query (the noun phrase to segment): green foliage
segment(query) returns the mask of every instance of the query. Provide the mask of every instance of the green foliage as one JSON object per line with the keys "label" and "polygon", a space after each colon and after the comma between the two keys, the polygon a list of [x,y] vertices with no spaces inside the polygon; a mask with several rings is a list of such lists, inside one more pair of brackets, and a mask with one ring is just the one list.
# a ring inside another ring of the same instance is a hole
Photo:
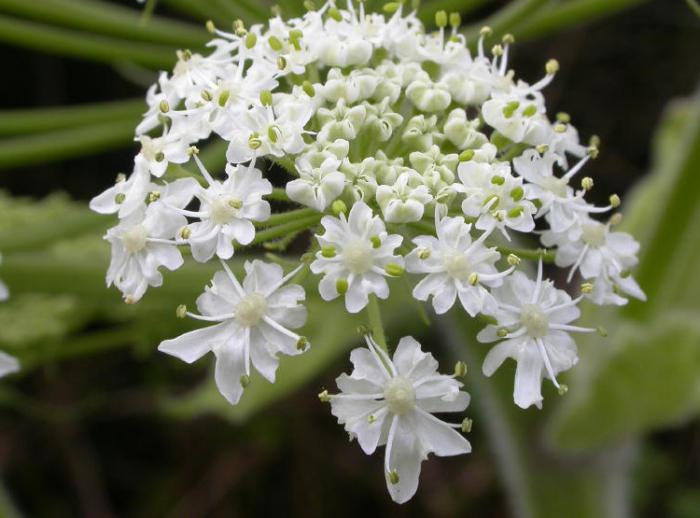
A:
{"label": "green foliage", "polygon": [[636,193],[627,216],[626,228],[642,241],[642,249],[638,280],[650,299],[645,303],[636,301],[617,311],[599,309],[587,312],[586,321],[604,324],[609,321],[614,332],[604,345],[598,337],[580,340],[582,364],[573,374],[572,391],[552,420],[550,433],[556,444],[565,448],[589,448],[643,433],[651,429],[678,423],[700,412],[700,329],[698,321],[700,278],[695,272],[700,256],[700,208],[696,205],[700,194],[700,177],[696,166],[700,161],[700,100],[696,98],[673,105],[657,134],[655,167],[652,174]]}

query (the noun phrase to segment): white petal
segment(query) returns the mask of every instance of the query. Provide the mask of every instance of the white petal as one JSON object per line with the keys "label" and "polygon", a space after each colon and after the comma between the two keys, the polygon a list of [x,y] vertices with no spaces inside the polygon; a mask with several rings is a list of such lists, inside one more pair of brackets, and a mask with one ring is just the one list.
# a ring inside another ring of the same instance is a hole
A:
{"label": "white petal", "polygon": [[423,449],[427,452],[432,452],[439,456],[453,456],[471,452],[471,446],[463,436],[448,425],[441,422],[436,418],[416,412],[414,416],[416,432],[422,444]]}
{"label": "white petal", "polygon": [[405,503],[414,496],[418,486],[421,463],[426,457],[411,425],[399,416],[393,440],[389,462],[389,469],[397,471],[399,479],[397,484],[392,484],[386,472],[385,476],[391,499],[398,503]]}
{"label": "white petal", "polygon": [[164,341],[158,346],[158,350],[176,357],[188,363],[192,363],[200,358],[214,347],[227,341],[233,331],[229,322],[224,322],[216,325],[186,333],[174,339]]}
{"label": "white petal", "polygon": [[234,340],[215,350],[216,357],[215,376],[215,382],[220,392],[227,400],[230,404],[234,405],[238,403],[243,393],[243,387],[241,384],[241,376],[246,373],[246,368],[244,352],[244,340],[239,332],[240,339]]}
{"label": "white petal", "polygon": [[514,394],[514,400],[517,405],[525,409],[532,405],[540,406],[542,401],[541,388],[543,361],[539,351],[533,344],[529,344],[521,350],[518,359],[515,377]]}

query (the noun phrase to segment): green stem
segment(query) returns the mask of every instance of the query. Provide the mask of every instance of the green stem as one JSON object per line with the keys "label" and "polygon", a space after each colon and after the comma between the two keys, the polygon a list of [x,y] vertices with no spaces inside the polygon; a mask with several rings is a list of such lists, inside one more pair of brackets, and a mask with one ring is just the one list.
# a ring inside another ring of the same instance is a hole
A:
{"label": "green stem", "polygon": [[211,19],[216,22],[226,23],[227,28],[231,21],[232,20],[226,20],[226,18],[218,13],[207,3],[198,1],[194,2],[190,0],[161,0],[163,4],[167,5],[173,9],[185,15],[205,21]]}
{"label": "green stem", "polygon": [[514,248],[502,246],[497,246],[498,251],[503,255],[513,254],[523,259],[534,260],[538,260],[541,258],[544,263],[553,263],[556,255],[554,251],[541,249],[530,249]]}
{"label": "green stem", "polygon": [[14,18],[0,15],[0,41],[33,49],[57,55],[77,57],[102,62],[111,63],[121,61],[133,61],[143,65],[158,68],[171,68],[175,60],[175,54],[172,48],[162,45],[132,41],[75,31],[21,20]]}
{"label": "green stem", "polygon": [[257,233],[255,239],[251,242],[249,246],[253,246],[264,242],[282,237],[292,232],[297,232],[308,229],[316,225],[320,220],[322,215],[317,213],[311,216],[277,226]]}
{"label": "green stem", "polygon": [[387,342],[386,339],[382,320],[381,311],[378,299],[375,294],[370,294],[367,309],[368,322],[373,337],[376,343],[388,352]]}
{"label": "green stem", "polygon": [[147,26],[151,23],[157,4],[158,0],[147,0],[147,1],[141,16],[140,23],[141,26]]}
{"label": "green stem", "polygon": [[438,11],[443,10],[448,12],[458,12],[463,15],[467,14],[479,8],[488,3],[494,0],[434,0],[428,1],[422,3],[417,13],[419,18],[428,26],[434,26],[435,20],[435,15]]}
{"label": "green stem", "polygon": [[286,189],[282,188],[276,188],[278,187],[274,188],[271,194],[266,197],[270,200],[281,201],[290,201],[286,193]]}
{"label": "green stem", "polygon": [[308,208],[303,208],[295,210],[271,215],[266,221],[256,222],[257,226],[269,227],[287,222],[291,222],[303,219],[307,219],[311,216],[317,215],[318,211]]}
{"label": "green stem", "polygon": [[545,9],[541,10],[517,24],[513,29],[518,38],[527,39],[544,36],[562,31],[569,27],[580,26],[586,23],[644,3],[650,0],[570,0]]}
{"label": "green stem", "polygon": [[0,140],[0,169],[49,162],[125,146],[129,144],[133,137],[134,123],[133,119],[84,126],[34,135]]}
{"label": "green stem", "polygon": [[[137,11],[108,2],[92,0],[47,0],[37,1],[15,0],[0,0],[0,8],[6,13],[10,13],[55,25],[125,38],[183,47],[202,47],[208,39],[207,34],[203,27],[197,27],[192,24],[158,18],[148,19],[148,26],[144,26],[142,17]],[[149,8],[153,8],[154,0],[149,0],[142,15],[147,16]]]}
{"label": "green stem", "polygon": [[693,11],[696,16],[700,17],[700,4],[695,0],[686,0],[686,2],[689,8]]}
{"label": "green stem", "polygon": [[283,157],[271,157],[270,160],[274,163],[281,167],[292,176],[298,177],[300,175],[296,169],[295,162],[292,158],[288,156]]}
{"label": "green stem", "polygon": [[6,110],[0,111],[0,136],[16,135],[63,129],[70,127],[81,126],[98,123],[111,122],[118,120],[129,120],[134,124],[146,107],[142,98],[131,100],[88,104],[70,107],[48,108],[35,108],[19,110]]}
{"label": "green stem", "polygon": [[537,10],[545,4],[548,0],[518,0],[511,2],[494,14],[479,24],[466,27],[463,32],[472,49],[476,46],[476,42],[479,37],[479,31],[484,26],[488,26],[494,31],[494,35],[490,39],[495,42],[497,41],[494,37],[499,37],[512,28],[518,23],[532,15]]}

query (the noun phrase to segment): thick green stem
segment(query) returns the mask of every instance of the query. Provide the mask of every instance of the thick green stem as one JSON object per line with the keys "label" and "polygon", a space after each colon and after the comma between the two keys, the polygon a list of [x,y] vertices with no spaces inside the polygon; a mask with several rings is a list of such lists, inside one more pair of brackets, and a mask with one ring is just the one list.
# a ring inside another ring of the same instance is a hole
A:
{"label": "thick green stem", "polygon": [[0,169],[43,163],[106,150],[128,145],[133,138],[134,122],[130,117],[129,119],[90,125],[27,136],[0,140]]}
{"label": "thick green stem", "polygon": [[271,215],[266,221],[256,222],[256,226],[269,227],[287,222],[292,222],[304,219],[308,219],[310,217],[318,214],[318,212],[313,209],[307,208],[303,208],[295,210]]}
{"label": "thick green stem", "polygon": [[512,29],[518,38],[527,39],[544,36],[562,31],[569,27],[582,25],[586,23],[644,3],[650,0],[571,0],[559,3],[547,9],[542,9],[518,22]]}
{"label": "thick green stem", "polygon": [[314,226],[320,221],[321,215],[316,213],[311,216],[277,226],[257,233],[255,238],[250,246],[256,245],[271,240],[277,239],[285,236],[290,233],[305,230]]}
{"label": "thick green stem", "polygon": [[112,63],[122,61],[132,61],[147,66],[157,68],[171,68],[175,60],[174,49],[163,45],[126,40],[59,28],[49,25],[41,24],[20,20],[16,18],[0,15],[0,41],[33,49],[53,54],[88,59],[100,62]]}
{"label": "thick green stem", "polygon": [[142,112],[147,108],[143,98],[131,100],[88,104],[69,107],[47,107],[18,110],[0,110],[0,136],[13,136],[30,133],[35,134],[39,132],[50,131],[92,124],[127,120],[134,124]]}
{"label": "thick green stem", "polygon": [[369,294],[369,302],[366,309],[367,313],[369,326],[373,337],[376,343],[388,352],[387,342],[386,339],[382,320],[381,311],[378,299],[375,294]]}
{"label": "thick green stem", "polygon": [[[484,26],[489,26],[497,37],[510,30],[519,23],[531,16],[548,1],[546,0],[516,0],[509,3],[496,13],[477,25],[473,25],[466,28],[463,32],[472,49],[474,47],[479,36],[480,29]],[[493,42],[498,41],[492,37]]]}
{"label": "thick green stem", "polygon": [[[137,11],[108,2],[93,0],[46,0],[38,1],[16,0],[0,0],[0,9],[7,13],[11,13],[47,23],[108,35],[181,47],[202,47],[208,39],[204,27],[198,27],[191,24],[158,18],[150,18],[146,27]],[[154,2],[154,0],[149,0],[144,12],[145,17]]]}

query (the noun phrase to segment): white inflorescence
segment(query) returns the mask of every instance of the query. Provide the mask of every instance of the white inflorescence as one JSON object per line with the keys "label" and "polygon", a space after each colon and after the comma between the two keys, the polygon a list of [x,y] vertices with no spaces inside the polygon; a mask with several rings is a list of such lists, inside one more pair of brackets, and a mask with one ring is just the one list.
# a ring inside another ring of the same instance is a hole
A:
{"label": "white inflorescence", "polygon": [[[543,377],[560,387],[556,376],[579,361],[571,332],[591,331],[574,325],[580,301],[620,305],[645,296],[631,275],[639,245],[630,235],[612,230],[620,215],[601,221],[600,215],[617,208],[621,200],[613,194],[607,207],[597,207],[584,200],[594,181],[576,176],[597,153],[597,138],[583,145],[567,114],[548,115],[543,91],[559,71],[556,60],[546,63],[544,77],[528,84],[507,67],[512,35],[484,51],[491,31],[485,27],[472,54],[459,30],[459,16],[437,13],[437,32],[427,33],[414,13],[407,13],[401,2],[389,4],[388,15],[365,12],[365,3],[348,1],[345,9],[331,1],[297,19],[271,18],[267,24],[248,27],[236,20],[230,33],[206,24],[213,36],[207,56],[182,49],[172,74],[162,73],[146,95],[148,107],[135,135],[140,147],[132,171],[90,202],[94,211],[118,215],[119,223],[106,233],[113,250],[107,277],[132,304],[163,281],[161,267],[174,271],[184,264],[183,249],[197,262],[231,260],[244,247],[260,244],[281,251],[303,232],[314,232],[299,268],[299,280],[311,272],[323,300],[342,299],[347,311],[354,314],[368,307],[376,326],[376,299],[388,299],[397,277],[407,274],[415,300],[430,302],[437,315],[451,310],[487,316],[492,323],[478,335],[482,342],[496,342],[482,368],[488,376],[509,356],[517,362],[513,400],[521,407],[540,406]],[[415,492],[420,462],[429,451],[445,456],[468,451],[465,443],[444,432],[430,411],[462,411],[467,403],[454,380],[445,381],[417,347],[400,347],[392,360],[373,345],[363,353],[354,352],[355,374],[339,383],[344,394],[329,397],[335,414],[369,454],[379,444],[387,444],[387,479],[393,499],[404,502]],[[292,331],[305,323],[304,289],[287,283],[297,270],[285,276],[280,265],[257,260],[246,264],[247,277],[241,285],[226,263],[198,301],[199,315],[180,308],[177,313],[216,324],[162,343],[160,349],[190,362],[210,351],[216,356],[216,381],[224,397],[236,404],[250,380],[250,365],[273,382],[279,354],[293,355],[306,351],[308,340]],[[569,283],[582,278],[581,295],[573,298],[543,277],[542,259],[567,269]],[[358,354],[389,378],[373,387],[366,386]],[[548,250],[520,250],[525,237],[537,237]],[[272,199],[300,205],[294,210],[273,213]],[[273,187],[268,171],[273,166],[289,175]],[[539,261],[537,279],[532,281],[523,259]],[[426,399],[422,390],[435,382],[444,390]],[[217,149],[220,160],[209,161]]]}

